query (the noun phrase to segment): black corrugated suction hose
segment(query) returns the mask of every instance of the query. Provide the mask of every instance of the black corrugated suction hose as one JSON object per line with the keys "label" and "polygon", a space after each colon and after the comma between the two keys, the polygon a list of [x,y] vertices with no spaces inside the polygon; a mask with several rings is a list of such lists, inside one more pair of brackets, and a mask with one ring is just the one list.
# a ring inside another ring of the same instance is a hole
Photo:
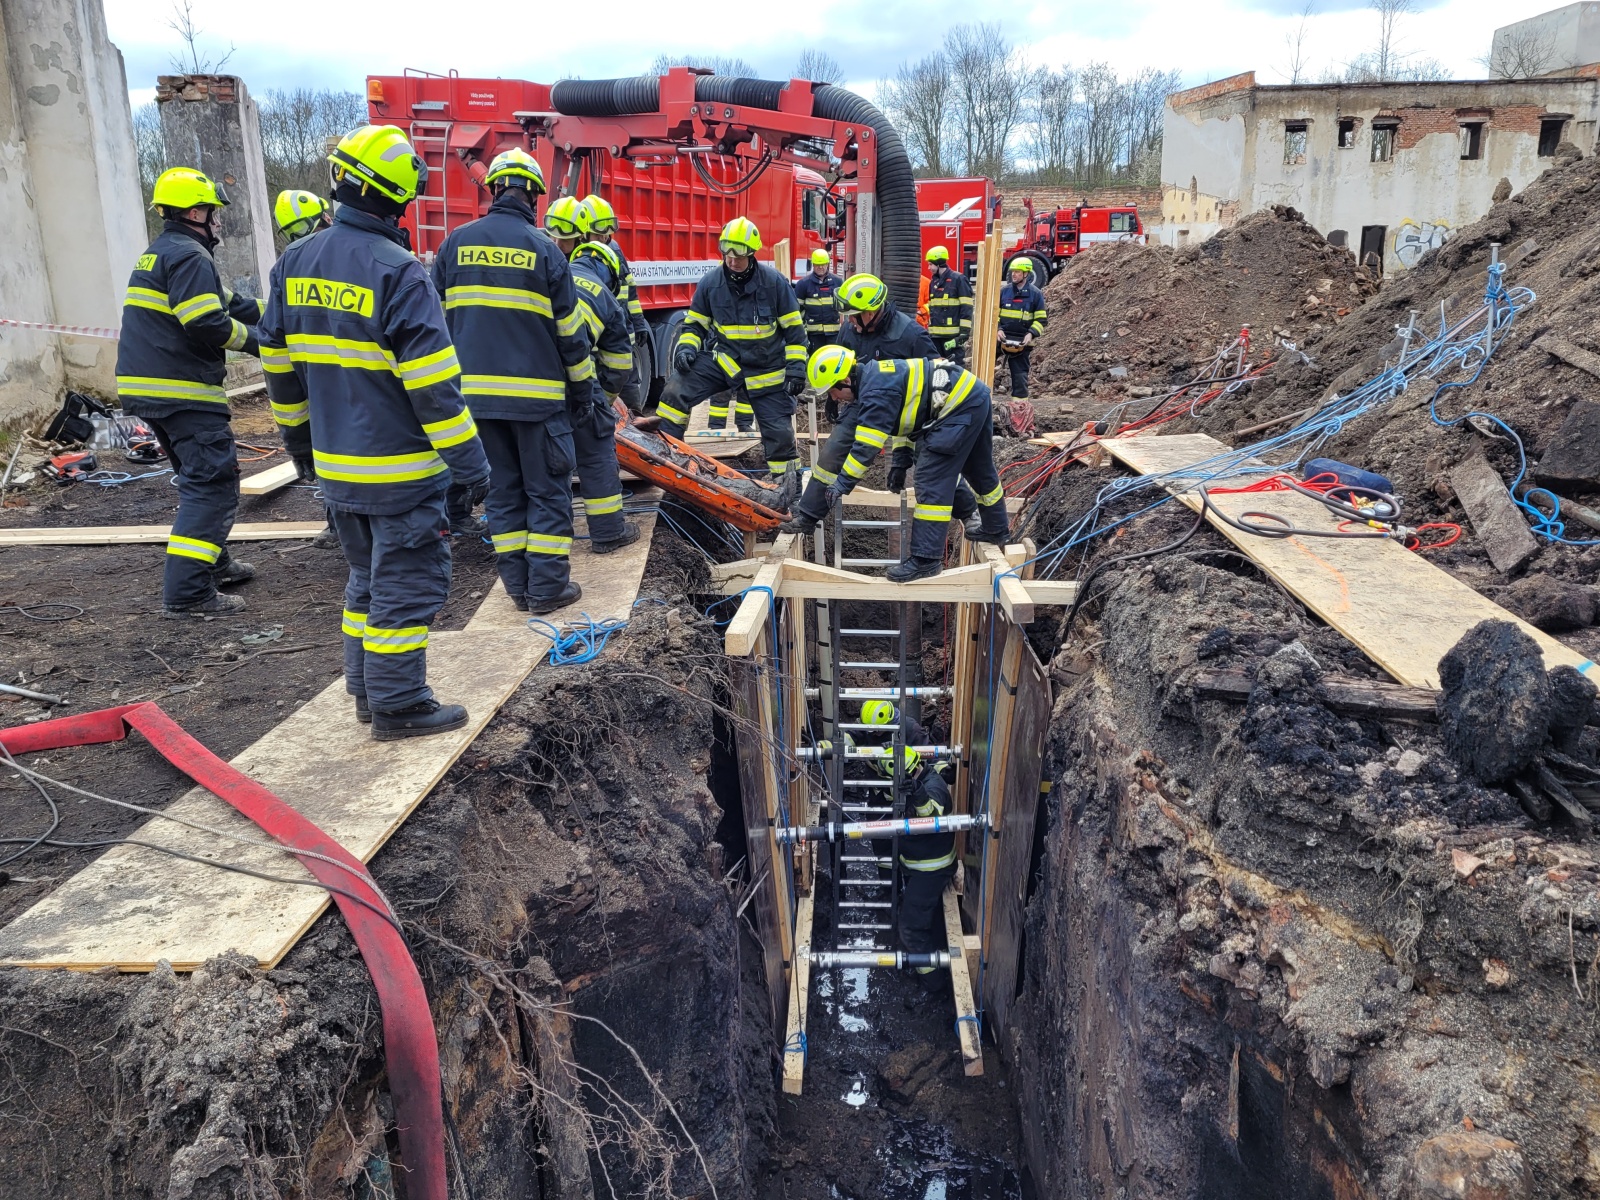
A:
{"label": "black corrugated suction hose", "polygon": [[[817,117],[871,127],[876,135],[867,145],[866,155],[876,161],[878,218],[881,235],[881,273],[896,304],[905,312],[916,312],[921,268],[921,233],[912,166],[901,138],[886,116],[871,103],[846,89],[822,84],[815,89],[813,111]],[[565,80],[552,87],[551,102],[556,111],[569,115],[606,117],[653,112],[659,109],[659,77],[639,77],[605,80]],[[696,100],[776,110],[786,82],[710,75],[696,77]]]}

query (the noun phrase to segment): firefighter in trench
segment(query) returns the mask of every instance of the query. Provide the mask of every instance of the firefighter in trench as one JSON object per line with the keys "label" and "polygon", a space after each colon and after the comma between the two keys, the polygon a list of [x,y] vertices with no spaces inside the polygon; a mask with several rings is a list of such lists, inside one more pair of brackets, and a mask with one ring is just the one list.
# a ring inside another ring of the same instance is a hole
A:
{"label": "firefighter in trench", "polygon": [[164,218],[163,230],[136,263],[125,298],[116,369],[118,395],[123,411],[147,421],[175,472],[179,503],[166,551],[163,585],[163,616],[177,618],[234,614],[246,608],[244,598],[217,590],[255,577],[252,565],[231,558],[226,544],[238,506],[239,470],[228,399],[223,388],[228,350],[258,354],[256,325],[262,314],[260,301],[231,292],[222,281],[212,255],[218,241],[217,220],[227,199],[221,187],[197,169],[178,167],[163,172],[153,188],[153,205]]}
{"label": "firefighter in trench", "polygon": [[795,293],[801,309],[809,354],[822,346],[838,340],[841,315],[837,304],[838,292],[845,281],[831,270],[831,258],[826,250],[818,249],[810,255],[811,271],[795,285]]}
{"label": "firefighter in trench", "polygon": [[[903,950],[913,953],[928,953],[946,950],[949,942],[944,929],[943,894],[955,872],[954,834],[948,831],[899,837],[899,864],[901,868],[900,937]],[[910,746],[902,747],[901,769],[905,793],[905,812],[908,817],[937,817],[949,815],[952,809],[951,793],[945,780]],[[920,984],[931,993],[943,990],[944,976],[939,968],[921,967],[915,969]],[[886,757],[879,766],[886,775],[893,776],[893,761]]]}
{"label": "firefighter in trench", "polygon": [[494,196],[488,214],[455,230],[444,241],[435,259],[432,276],[462,363],[462,391],[478,422],[493,476],[485,507],[498,573],[517,609],[543,615],[576,601],[583,593],[569,575],[573,528],[570,478],[576,462],[574,423],[586,419],[596,399],[592,345],[579,308],[567,258],[538,223],[535,199],[547,189],[540,166],[527,151],[515,147],[496,155],[484,180]]}
{"label": "firefighter in trench", "polygon": [[998,313],[1000,348],[1005,353],[1010,375],[1010,395],[1016,399],[1029,399],[1029,375],[1032,345],[1043,333],[1047,318],[1044,294],[1033,281],[1034,267],[1032,258],[1020,256],[1011,261],[1008,280],[1001,290]]}
{"label": "firefighter in trench", "polygon": [[[792,285],[774,267],[755,258],[763,243],[756,225],[741,216],[725,225],[718,240],[724,261],[706,274],[696,287],[673,355],[679,393],[670,401],[664,397],[657,408],[663,432],[682,438],[694,405],[732,388],[738,405],[748,405],[759,425],[765,456],[773,481],[786,487],[775,503],[786,509],[792,498],[791,481],[798,482],[798,455],[792,421],[797,397],[807,382],[804,323]],[[719,429],[727,417],[713,406],[709,425]]]}
{"label": "firefighter in trench", "polygon": [[426,656],[430,625],[449,594],[452,558],[444,493],[454,481],[473,503],[489,491],[490,465],[458,382],[462,377],[439,298],[397,221],[427,181],[427,168],[398,127],[364,126],[344,136],[329,157],[338,210],[328,230],[290,245],[272,269],[269,302],[261,324],[261,354],[273,411],[296,466],[320,480],[349,570],[343,621],[346,690],[354,697],[356,720],[370,723],[375,741],[443,733],[464,726],[469,716],[463,705],[439,703],[427,683]]}
{"label": "firefighter in trench", "polygon": [[967,527],[967,537],[1002,545],[1009,533],[1003,491],[994,457],[990,390],[970,372],[944,359],[883,360],[861,365],[849,347],[833,346],[816,351],[808,365],[809,384],[839,403],[855,400],[855,431],[851,448],[825,494],[826,506],[841,502],[858,484],[883,448],[891,447],[890,488],[904,487],[908,472],[914,470],[917,496],[909,556],[886,571],[888,581],[901,583],[934,576],[942,572],[949,523],[953,519],[958,487],[963,477],[976,493],[979,522]]}
{"label": "firefighter in trench", "polygon": [[938,345],[942,356],[959,365],[964,365],[966,347],[971,338],[974,300],[971,284],[964,273],[952,270],[949,265],[949,251],[944,245],[931,247],[926,256],[930,271],[926,277],[929,333]]}
{"label": "firefighter in trench", "polygon": [[614,295],[626,312],[634,345],[632,353],[633,365],[629,380],[619,393],[626,407],[636,415],[643,413],[651,381],[644,376],[645,364],[651,361],[641,352],[651,341],[651,327],[646,319],[633,271],[616,238],[618,223],[613,206],[598,195],[592,194],[584,198],[583,203],[591,218],[591,240],[607,245],[618,260],[619,283]]}

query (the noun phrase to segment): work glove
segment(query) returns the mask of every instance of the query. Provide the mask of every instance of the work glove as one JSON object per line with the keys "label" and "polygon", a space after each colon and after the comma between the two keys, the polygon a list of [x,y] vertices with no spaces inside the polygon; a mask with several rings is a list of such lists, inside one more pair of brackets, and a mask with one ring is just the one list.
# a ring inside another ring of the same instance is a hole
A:
{"label": "work glove", "polygon": [[291,455],[298,477],[301,482],[315,485],[319,483],[315,472],[313,455],[308,452],[303,454],[295,454]]}
{"label": "work glove", "polygon": [[825,400],[824,407],[825,414],[828,420],[832,423],[837,424],[840,419],[840,409],[838,403],[830,393]]}
{"label": "work glove", "polygon": [[686,345],[679,345],[675,352],[673,362],[675,368],[680,374],[690,372],[698,356],[698,352],[694,347]]}
{"label": "work glove", "polygon": [[907,483],[908,468],[897,465],[891,465],[887,473],[887,487],[889,491],[898,494],[903,492]]}
{"label": "work glove", "polygon": [[1024,347],[1030,346],[1034,340],[1034,334],[1031,331],[1024,336],[1022,343]]}
{"label": "work glove", "polygon": [[804,363],[791,363],[786,367],[784,387],[790,397],[798,397],[806,388],[806,367]]}
{"label": "work glove", "polygon": [[469,482],[463,483],[461,486],[468,513],[486,498],[490,489],[490,478],[487,474]]}
{"label": "work glove", "polygon": [[828,485],[825,495],[826,502],[830,508],[842,501],[855,487],[855,481],[841,474],[834,482]]}

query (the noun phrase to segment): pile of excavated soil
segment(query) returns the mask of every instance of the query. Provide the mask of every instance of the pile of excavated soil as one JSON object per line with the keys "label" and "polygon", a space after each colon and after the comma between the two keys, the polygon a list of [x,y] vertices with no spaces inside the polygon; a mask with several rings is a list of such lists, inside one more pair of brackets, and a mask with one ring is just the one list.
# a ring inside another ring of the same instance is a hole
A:
{"label": "pile of excavated soil", "polygon": [[1039,396],[1127,386],[1160,386],[1186,381],[1248,323],[1254,344],[1262,348],[1278,335],[1295,340],[1327,330],[1374,289],[1347,249],[1333,247],[1293,209],[1277,206],[1251,215],[1199,245],[1181,250],[1125,243],[1105,245],[1075,259],[1046,289],[1049,325],[1033,356],[1033,391]]}

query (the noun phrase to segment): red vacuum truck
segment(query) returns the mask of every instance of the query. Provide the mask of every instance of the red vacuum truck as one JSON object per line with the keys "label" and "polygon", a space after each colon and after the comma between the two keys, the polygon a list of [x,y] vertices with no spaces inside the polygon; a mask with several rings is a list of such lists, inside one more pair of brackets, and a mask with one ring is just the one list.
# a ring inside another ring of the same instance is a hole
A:
{"label": "red vacuum truck", "polygon": [[719,261],[718,234],[727,221],[742,214],[757,223],[770,261],[774,244],[787,239],[794,275],[807,271],[809,254],[827,248],[841,273],[870,269],[884,277],[902,310],[916,311],[922,234],[910,161],[895,129],[873,105],[842,88],[800,80],[774,81],[717,76],[680,66],[663,75],[609,80],[567,80],[554,84],[412,72],[367,78],[369,120],[402,128],[430,169],[427,185],[404,219],[416,252],[428,262],[449,231],[486,213],[492,197],[481,181],[493,156],[516,145],[535,155],[545,172],[550,198],[598,193],[613,205],[619,222],[618,241],[631,262],[651,329],[651,377],[658,388],[667,370],[683,313],[701,276]]}
{"label": "red vacuum truck", "polygon": [[1145,245],[1146,236],[1136,206],[1080,206],[1036,213],[1031,198],[1022,202],[1027,215],[1027,230],[1021,240],[1006,252],[1007,262],[1018,256],[1027,256],[1035,262],[1035,278],[1042,284],[1063,269],[1072,257],[1102,242],[1134,241]]}

